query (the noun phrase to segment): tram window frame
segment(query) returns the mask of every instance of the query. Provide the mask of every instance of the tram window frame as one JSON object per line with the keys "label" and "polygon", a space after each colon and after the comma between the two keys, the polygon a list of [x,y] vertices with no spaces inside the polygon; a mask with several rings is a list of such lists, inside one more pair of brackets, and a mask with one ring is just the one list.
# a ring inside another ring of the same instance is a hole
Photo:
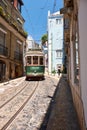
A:
{"label": "tram window frame", "polygon": [[[40,56],[40,65],[43,65],[44,61],[43,61],[44,60],[42,56]],[[42,61],[41,60],[42,59]],[[42,62],[42,63],[41,63]]]}
{"label": "tram window frame", "polygon": [[38,56],[33,56],[33,63],[34,65],[38,65]]}
{"label": "tram window frame", "polygon": [[28,56],[27,59],[27,63],[30,64],[31,64],[31,56]]}

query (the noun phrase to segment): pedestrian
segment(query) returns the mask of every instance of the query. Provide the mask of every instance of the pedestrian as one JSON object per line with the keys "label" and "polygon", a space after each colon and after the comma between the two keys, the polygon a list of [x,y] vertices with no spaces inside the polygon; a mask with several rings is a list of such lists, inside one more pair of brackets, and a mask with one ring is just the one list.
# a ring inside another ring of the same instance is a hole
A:
{"label": "pedestrian", "polygon": [[60,68],[58,66],[58,76],[60,76]]}

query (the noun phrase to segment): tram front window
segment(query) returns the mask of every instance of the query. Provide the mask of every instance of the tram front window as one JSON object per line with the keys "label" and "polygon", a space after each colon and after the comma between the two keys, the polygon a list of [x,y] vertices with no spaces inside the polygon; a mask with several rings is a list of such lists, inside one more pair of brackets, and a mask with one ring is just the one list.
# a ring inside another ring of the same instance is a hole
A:
{"label": "tram front window", "polygon": [[38,64],[38,56],[33,56],[33,64]]}
{"label": "tram front window", "polygon": [[40,57],[40,65],[43,65],[43,57]]}
{"label": "tram front window", "polygon": [[28,56],[27,59],[27,63],[30,64],[31,64],[31,56]]}

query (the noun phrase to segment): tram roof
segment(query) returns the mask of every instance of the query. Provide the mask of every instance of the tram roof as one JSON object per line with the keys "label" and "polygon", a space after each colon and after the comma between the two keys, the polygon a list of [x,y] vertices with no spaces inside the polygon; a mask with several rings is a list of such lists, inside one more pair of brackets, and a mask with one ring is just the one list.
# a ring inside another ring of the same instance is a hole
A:
{"label": "tram roof", "polygon": [[41,49],[32,49],[34,50],[30,49],[28,50],[30,51],[26,52],[26,55],[24,56],[44,56],[44,54]]}

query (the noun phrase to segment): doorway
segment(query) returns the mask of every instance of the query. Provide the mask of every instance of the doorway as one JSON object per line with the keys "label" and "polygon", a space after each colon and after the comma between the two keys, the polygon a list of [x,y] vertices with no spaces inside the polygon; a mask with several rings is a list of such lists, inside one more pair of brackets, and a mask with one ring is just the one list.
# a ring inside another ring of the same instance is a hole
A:
{"label": "doorway", "polygon": [[0,81],[3,81],[5,78],[6,66],[5,62],[4,62],[0,60]]}

